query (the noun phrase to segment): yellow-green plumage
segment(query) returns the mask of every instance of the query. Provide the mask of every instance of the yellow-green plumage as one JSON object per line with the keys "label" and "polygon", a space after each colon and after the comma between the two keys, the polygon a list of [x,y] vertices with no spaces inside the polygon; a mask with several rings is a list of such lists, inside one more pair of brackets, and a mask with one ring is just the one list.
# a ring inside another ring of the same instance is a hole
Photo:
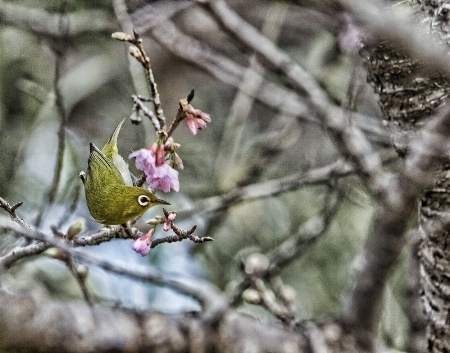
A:
{"label": "yellow-green plumage", "polygon": [[[87,204],[92,217],[99,223],[107,225],[116,225],[123,224],[141,215],[151,207],[158,204],[168,204],[167,202],[159,199],[153,194],[144,188],[131,186],[131,178],[125,162],[118,153],[117,143],[117,139],[123,120],[114,131],[110,139],[101,151],[92,143],[90,145],[90,154],[88,165],[87,173],[81,172],[80,176],[84,184]],[[125,164],[125,169],[120,171],[116,165],[117,163],[121,169]],[[126,181],[128,175],[129,181]],[[121,162],[124,164],[120,167]]]}

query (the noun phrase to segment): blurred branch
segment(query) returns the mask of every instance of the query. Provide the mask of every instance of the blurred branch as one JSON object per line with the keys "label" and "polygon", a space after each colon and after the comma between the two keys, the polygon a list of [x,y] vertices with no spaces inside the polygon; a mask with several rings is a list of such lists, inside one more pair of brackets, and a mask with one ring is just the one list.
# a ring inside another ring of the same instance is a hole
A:
{"label": "blurred branch", "polygon": [[71,256],[68,256],[63,260],[71,273],[77,282],[83,294],[84,299],[88,305],[88,306],[93,307],[94,304],[94,300],[86,284],[87,273],[85,274],[81,274],[80,269],[80,268]]}
{"label": "blurred branch", "polygon": [[[0,290],[0,317],[4,319],[2,326],[2,338],[0,348],[9,351],[34,351],[83,352],[92,351],[103,353],[115,351],[138,352],[175,352],[186,351],[223,353],[233,351],[243,353],[250,343],[259,352],[285,353],[287,347],[294,352],[301,353],[310,352],[305,334],[258,321],[234,312],[227,312],[220,323],[220,329],[215,328],[201,316],[194,314],[176,314],[148,313],[138,314],[125,310],[95,306],[92,310],[78,302],[66,303],[53,301],[22,294],[12,294],[4,290]],[[53,338],[43,340],[42,336]]]}
{"label": "blurred branch", "polygon": [[[389,274],[396,263],[405,243],[407,225],[416,207],[416,199],[426,187],[431,186],[432,180],[429,174],[433,166],[446,151],[448,147],[446,140],[450,135],[449,108],[426,127],[426,133],[422,133],[410,146],[413,150],[406,160],[404,167],[398,177],[393,180],[389,175],[381,170],[381,158],[372,149],[361,130],[351,125],[343,114],[333,114],[330,108],[329,99],[311,76],[271,42],[241,18],[222,0],[199,1],[207,9],[222,26],[247,47],[255,51],[275,70],[281,73],[299,93],[309,98],[310,105],[334,135],[341,152],[352,161],[357,171],[367,186],[377,197],[377,214],[374,221],[374,228],[369,237],[363,256],[365,261],[349,299],[349,304],[344,311],[343,320],[356,339],[362,350],[373,351],[376,328],[378,323],[383,291]],[[384,31],[389,32],[396,28],[384,22]],[[380,18],[381,14],[371,13],[370,18]],[[444,54],[435,57],[435,62],[441,62],[436,58],[447,58]],[[366,4],[357,3],[359,7],[365,8]],[[405,33],[407,28],[409,33],[409,27],[403,27]],[[392,18],[392,22],[397,24],[396,19]]]}
{"label": "blurred branch", "polygon": [[110,32],[117,28],[114,18],[106,11],[100,10],[85,10],[63,15],[65,20],[68,24],[67,31],[61,31],[60,23],[61,19],[61,15],[48,12],[42,9],[27,7],[7,1],[0,1],[0,21],[2,24],[11,25],[18,28],[40,34],[53,37],[70,37],[79,35],[88,32],[100,32],[98,31]]}
{"label": "blurred branch", "polygon": [[[286,177],[257,183],[234,189],[222,195],[210,197],[198,202],[194,207],[188,210],[183,210],[178,213],[178,218],[186,218],[194,214],[206,214],[221,211],[230,207],[240,202],[269,197],[300,188],[306,185],[314,185],[328,183],[330,179],[337,178],[341,178],[357,172],[350,164],[341,159],[335,162],[325,166],[299,173]],[[396,153],[391,149],[386,151],[382,156],[383,161],[387,163],[397,158]]]}
{"label": "blurred branch", "polygon": [[[416,228],[410,237],[412,240],[412,249],[409,261],[407,282],[404,295],[405,298],[404,311],[408,319],[409,325],[409,332],[408,343],[406,348],[407,352],[414,353],[421,353],[426,351],[426,321],[424,313],[422,299],[421,301],[420,270],[419,259],[418,254],[420,250],[420,238],[419,234],[421,230]],[[450,224],[450,219],[448,219],[446,229]]]}
{"label": "blurred branch", "polygon": [[[252,91],[241,85],[246,69],[234,61],[219,53],[203,42],[183,33],[166,17],[159,12],[153,9],[153,5],[148,5],[130,15],[136,29],[141,33],[149,31],[154,39],[180,58],[200,67],[221,81],[240,89],[244,93],[261,103],[283,113],[288,116],[295,116],[300,119],[314,123],[321,123],[315,116],[314,109],[309,108],[307,98],[298,96],[295,92],[282,86],[277,83],[266,80],[255,95]],[[376,140],[382,143],[389,144],[388,132],[380,126],[376,120],[358,113],[353,113],[352,118],[355,124],[368,133]],[[342,114],[342,108],[330,103],[329,110],[334,114]],[[255,79],[260,75],[254,71],[252,75]],[[261,81],[265,78],[257,78]]]}
{"label": "blurred branch", "polygon": [[388,180],[381,167],[381,161],[378,154],[372,150],[370,144],[361,130],[347,121],[345,111],[338,115],[332,109],[333,105],[327,95],[311,75],[307,72],[269,39],[244,20],[228,6],[224,0],[198,0],[197,2],[207,9],[222,26],[226,30],[248,47],[256,52],[266,62],[270,64],[272,69],[282,74],[299,94],[304,96],[307,100],[309,105],[335,136],[337,146],[345,156],[349,158],[357,168],[357,171],[365,182],[367,187],[376,195],[384,196],[389,192],[387,187]]}
{"label": "blurred branch", "polygon": [[[249,66],[244,72],[241,83],[235,96],[231,106],[229,116],[225,119],[226,123],[222,137],[216,162],[217,175],[223,175],[224,171],[231,170],[236,161],[237,153],[242,142],[242,138],[245,123],[252,109],[254,99],[264,80],[264,68],[258,61],[256,56],[252,55],[249,60]],[[289,5],[275,2],[268,7],[263,25],[262,32],[272,40],[276,40],[281,30]]]}
{"label": "blurred branch", "polygon": [[312,245],[316,243],[318,239],[328,231],[334,218],[340,207],[342,199],[342,192],[339,190],[336,192],[329,190],[326,196],[320,216],[313,217],[303,224],[295,235],[284,241],[282,243],[269,253],[271,264],[269,268],[269,272],[276,272],[283,267],[302,256]]}

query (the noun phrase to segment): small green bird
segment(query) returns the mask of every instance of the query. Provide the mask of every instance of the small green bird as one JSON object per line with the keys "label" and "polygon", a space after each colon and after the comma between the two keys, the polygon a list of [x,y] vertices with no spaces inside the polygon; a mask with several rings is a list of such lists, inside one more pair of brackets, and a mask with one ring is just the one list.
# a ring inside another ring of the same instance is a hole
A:
{"label": "small green bird", "polygon": [[79,174],[85,188],[85,194],[88,208],[94,220],[101,224],[110,225],[121,225],[141,215],[154,205],[163,204],[170,204],[163,200],[159,199],[149,191],[140,187],[132,186],[131,176],[126,163],[122,157],[118,154],[117,139],[124,120],[122,120],[116,128],[105,146],[100,151],[92,142],[90,145],[90,153],[87,174],[83,171]]}

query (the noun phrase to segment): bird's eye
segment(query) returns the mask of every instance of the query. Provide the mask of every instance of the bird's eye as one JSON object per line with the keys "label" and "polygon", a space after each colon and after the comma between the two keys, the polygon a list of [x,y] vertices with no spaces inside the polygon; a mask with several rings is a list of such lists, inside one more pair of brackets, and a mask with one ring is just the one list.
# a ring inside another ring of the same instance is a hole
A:
{"label": "bird's eye", "polygon": [[148,205],[150,200],[149,199],[148,197],[144,195],[140,195],[138,198],[138,203],[142,206],[144,207]]}

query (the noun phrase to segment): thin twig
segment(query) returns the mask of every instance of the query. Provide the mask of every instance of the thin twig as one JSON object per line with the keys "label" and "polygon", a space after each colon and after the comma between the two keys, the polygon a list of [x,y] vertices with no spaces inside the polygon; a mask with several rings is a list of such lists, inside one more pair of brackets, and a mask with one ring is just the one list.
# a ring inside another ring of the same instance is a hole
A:
{"label": "thin twig", "polygon": [[153,126],[157,127],[161,126],[154,112],[147,107],[144,103],[142,97],[139,95],[132,95],[131,97],[133,101],[134,106],[133,109],[140,110],[136,113],[138,114],[141,112],[146,116],[149,118],[152,123]]}
{"label": "thin twig", "polygon": [[[128,67],[133,84],[134,90],[135,92],[139,92],[143,95],[148,96],[150,93],[149,88],[145,79],[142,74],[142,67],[137,63],[135,59],[128,55]],[[124,0],[113,0],[112,4],[113,6],[114,12],[121,29],[125,33],[132,33],[133,29],[133,25],[131,21],[127,11],[127,7]]]}
{"label": "thin twig", "polygon": [[158,125],[154,127],[158,130],[166,130],[166,119],[162,107],[159,93],[156,82],[154,77],[150,59],[145,50],[143,46],[143,43],[138,32],[135,30],[133,30],[134,40],[129,42],[135,45],[141,54],[138,60],[142,65],[144,69],[149,87],[150,87],[151,100],[153,104],[155,112],[156,118],[158,121]]}
{"label": "thin twig", "polygon": [[167,138],[169,138],[173,134],[175,130],[183,119],[184,119],[186,115],[184,113],[183,107],[183,103],[187,102],[189,105],[194,97],[194,90],[191,90],[186,99],[181,99],[178,105],[178,109],[177,114],[170,125],[169,130],[167,130]]}
{"label": "thin twig", "polygon": [[84,299],[88,305],[88,306],[92,308],[94,304],[94,300],[86,284],[86,277],[84,277],[79,273],[76,262],[74,260],[71,256],[67,256],[63,261],[64,261],[67,267],[76,280],[82,292]]}

